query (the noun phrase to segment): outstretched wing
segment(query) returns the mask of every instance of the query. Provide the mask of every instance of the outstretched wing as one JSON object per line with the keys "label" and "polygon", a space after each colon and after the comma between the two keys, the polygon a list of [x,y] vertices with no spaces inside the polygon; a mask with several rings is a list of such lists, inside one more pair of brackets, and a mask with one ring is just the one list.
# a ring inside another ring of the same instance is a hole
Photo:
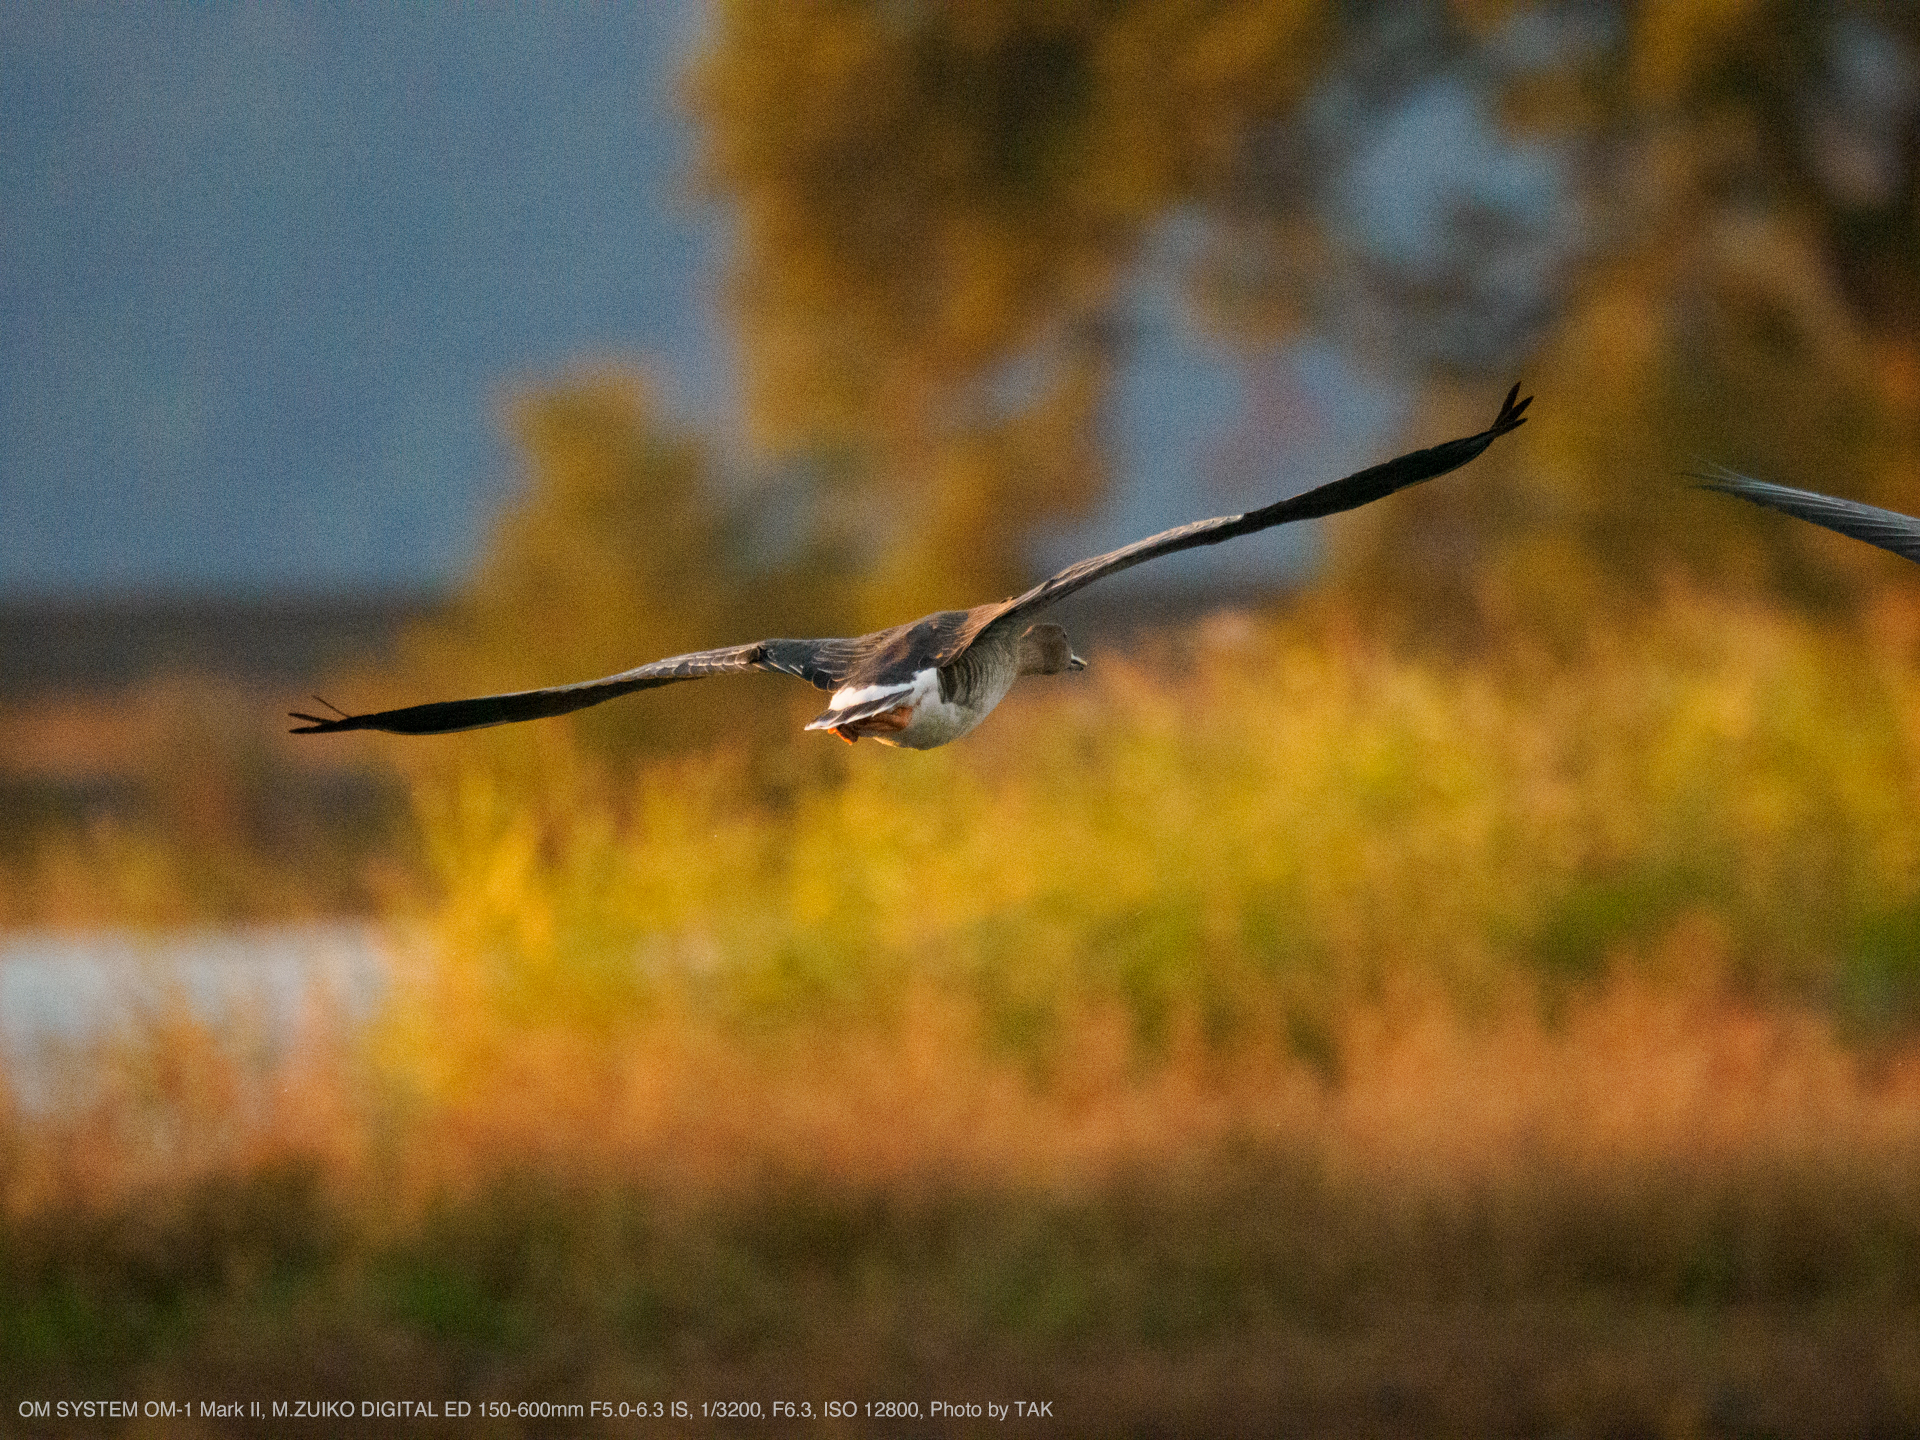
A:
{"label": "outstretched wing", "polygon": [[1714,475],[1693,477],[1702,481],[1701,488],[1727,494],[1810,522],[1920,562],[1920,519],[1866,504],[1756,480],[1716,466]]}
{"label": "outstretched wing", "polygon": [[1212,545],[1279,525],[1352,510],[1411,485],[1446,473],[1475,459],[1498,438],[1521,426],[1532,397],[1519,398],[1517,382],[1507,395],[1493,424],[1482,432],[1407,454],[1249,513],[1192,522],[1069,566],[1021,595],[996,606],[979,607],[960,641],[939,659],[948,663],[988,626],[1021,620],[1098,580],[1153,559],[1187,549]]}
{"label": "outstretched wing", "polygon": [[566,685],[459,700],[435,702],[373,713],[325,718],[293,711],[290,717],[308,723],[292,728],[291,733],[331,733],[350,730],[374,730],[405,734],[447,733],[553,716],[592,706],[628,693],[713,675],[769,670],[799,676],[820,689],[834,689],[861,654],[858,640],[832,639],[811,640],[773,639],[766,641],[675,656],[603,678]]}

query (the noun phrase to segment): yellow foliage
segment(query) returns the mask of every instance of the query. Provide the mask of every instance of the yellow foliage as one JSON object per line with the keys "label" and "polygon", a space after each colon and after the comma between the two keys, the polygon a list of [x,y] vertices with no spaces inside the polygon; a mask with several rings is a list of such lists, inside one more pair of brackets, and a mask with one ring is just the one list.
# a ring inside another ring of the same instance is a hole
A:
{"label": "yellow foliage", "polygon": [[1721,60],[1727,41],[1737,29],[1761,16],[1766,8],[1756,0],[1662,0],[1638,8],[1632,20],[1633,79],[1638,100],[1649,107],[1673,103]]}
{"label": "yellow foliage", "polygon": [[418,817],[436,878],[413,914],[421,991],[399,1008],[407,1052],[438,1072],[483,1076],[524,1032],[564,1032],[602,1058],[619,1052],[663,1007],[749,1034],[814,1019],[886,1030],[910,996],[931,990],[976,1016],[989,1040],[1044,1066],[1060,1017],[1111,1007],[1149,1054],[1191,1028],[1209,1044],[1323,1047],[1333,1019],[1361,1001],[1485,1007],[1508,995],[1586,986],[1622,963],[1660,967],[1671,933],[1713,933],[1713,981],[1836,1005],[1849,1024],[1906,1025],[1920,1006],[1920,978],[1898,950],[1920,927],[1920,690],[1901,631],[1860,634],[1681,594],[1569,661],[1541,654],[1449,663],[1411,661],[1355,636],[1338,616],[1283,624],[1221,623],[1201,632],[1198,653],[1152,665],[1098,654],[1086,679],[1028,683],[966,744],[918,755],[863,747],[793,783],[766,784],[749,752],[726,750],[644,769],[629,783],[562,766],[529,795],[502,773],[423,787]]}
{"label": "yellow foliage", "polygon": [[[511,1395],[532,1344],[589,1396],[599,1375],[666,1363],[713,1384],[824,1366],[902,1394],[927,1376],[893,1355],[907,1313],[937,1376],[1002,1355],[1088,1385],[1088,1353],[1205,1378],[1223,1353],[1264,1374],[1277,1344],[1331,1347],[1355,1395],[1402,1371],[1375,1352],[1415,1310],[1421,1343],[1454,1326],[1449,1376],[1529,1373],[1569,1418],[1616,1411],[1614,1391],[1554,1380],[1558,1340],[1659,1373],[1673,1325],[1694,1337],[1685,1374],[1749,1375],[1756,1312],[1781,1353],[1861,1366],[1865,1414],[1910,1417],[1908,1401],[1870,1388],[1908,1364],[1919,1283],[1920,1072],[1913,1041],[1920,1002],[1920,619],[1891,599],[1857,627],[1679,592],[1570,655],[1512,647],[1479,659],[1408,658],[1329,606],[1281,623],[1228,615],[1072,678],[1026,682],[973,738],[923,755],[809,741],[612,766],[550,726],[524,751],[471,748],[414,780],[426,880],[396,895],[389,1002],[363,1037],[316,1019],[276,1062],[244,1026],[216,1033],[175,1009],[75,1060],[76,1093],[36,1112],[0,1093],[0,1363],[31,1378],[88,1355],[101,1374],[181,1380],[258,1364],[319,1393],[328,1366],[440,1363]],[[1449,1411],[1517,1432],[1545,1411],[1465,1380]],[[1808,1406],[1806,1384],[1787,1375],[1767,1403]],[[1233,1428],[1198,1401],[1182,1429]],[[310,1315],[333,1327],[316,1362]]]}

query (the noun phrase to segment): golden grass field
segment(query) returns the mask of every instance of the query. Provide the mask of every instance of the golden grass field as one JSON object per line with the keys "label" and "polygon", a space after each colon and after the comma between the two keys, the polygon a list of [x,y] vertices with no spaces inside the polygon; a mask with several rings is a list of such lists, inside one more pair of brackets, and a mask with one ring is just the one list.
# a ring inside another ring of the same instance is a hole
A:
{"label": "golden grass field", "polygon": [[[395,980],[372,1023],[350,1028],[320,1006],[283,1052],[169,1009],[75,1063],[62,1105],[6,1110],[0,1368],[31,1395],[446,1396],[556,1404],[685,1399],[694,1413],[661,1433],[904,1433],[822,1416],[824,1400],[1050,1400],[1042,1434],[1895,1435],[1920,1428],[1920,618],[1893,600],[1846,624],[1678,594],[1575,653],[1402,654],[1335,608],[1216,618],[1129,661],[1100,652],[1084,681],[1031,682],[967,744],[922,755],[812,743],[718,750],[616,771],[546,725],[419,748],[376,741],[405,766],[413,817],[376,882]],[[702,1400],[810,1401],[814,1418],[779,1424],[703,1419]],[[636,1422],[500,1415],[472,1422],[487,1433],[632,1433]],[[163,1433],[267,1433],[268,1421],[204,1419]],[[967,1419],[903,1432],[1003,1430]]]}

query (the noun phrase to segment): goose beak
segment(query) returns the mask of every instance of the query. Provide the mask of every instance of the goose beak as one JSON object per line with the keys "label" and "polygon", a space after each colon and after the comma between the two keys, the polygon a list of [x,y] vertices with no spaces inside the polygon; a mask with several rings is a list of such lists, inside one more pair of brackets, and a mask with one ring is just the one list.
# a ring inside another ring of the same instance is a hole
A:
{"label": "goose beak", "polygon": [[1085,659],[1070,651],[1067,669],[1071,672],[1083,671],[1088,667]]}

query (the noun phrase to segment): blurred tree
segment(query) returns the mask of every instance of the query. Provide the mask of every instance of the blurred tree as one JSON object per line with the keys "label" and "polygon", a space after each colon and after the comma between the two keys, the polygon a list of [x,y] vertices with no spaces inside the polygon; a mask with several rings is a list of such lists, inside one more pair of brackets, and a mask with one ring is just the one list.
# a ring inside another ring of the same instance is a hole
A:
{"label": "blurred tree", "polygon": [[[1348,573],[1380,593],[1417,594],[1428,613],[1445,594],[1529,625],[1576,633],[1591,614],[1649,592],[1648,580],[1674,574],[1786,587],[1803,599],[1837,603],[1873,584],[1911,584],[1908,571],[1861,547],[1682,493],[1678,473],[1718,462],[1784,481],[1920,509],[1920,14],[1910,7],[1752,0],[1747,3],[1498,7],[1493,81],[1514,132],[1554,152],[1581,230],[1576,251],[1542,314],[1526,370],[1534,387],[1555,401],[1522,454],[1495,455],[1490,485],[1418,495],[1409,505],[1358,520],[1345,557]],[[1477,573],[1431,564],[1433,534],[1486,563]]]}
{"label": "blurred tree", "polygon": [[[527,393],[512,404],[507,416],[527,473],[523,492],[498,520],[479,571],[458,597],[449,616],[414,636],[409,662],[422,687],[451,694],[509,690],[607,674],[667,655],[760,637],[790,587],[780,575],[747,582],[750,526],[722,492],[702,441],[661,421],[647,381],[634,371],[606,366]],[[589,709],[571,720],[592,750],[618,755],[701,744],[721,735],[756,734],[768,705],[743,704],[737,681],[718,680],[647,701]]]}
{"label": "blurred tree", "polygon": [[[699,442],[662,424],[638,376],[602,370],[529,395],[512,413],[530,481],[453,620],[418,646],[439,684],[474,689],[592,676],[662,655],[769,633],[842,633],[1011,592],[1031,578],[1022,545],[1034,528],[1083,513],[1104,491],[1108,415],[1141,271],[1171,269],[1200,321],[1228,347],[1316,335],[1421,394],[1421,435],[1473,429],[1501,383],[1520,373],[1546,402],[1523,444],[1494,451],[1466,483],[1429,487],[1339,523],[1334,575],[1381,614],[1418,615],[1422,632],[1460,634],[1492,621],[1574,637],[1675,573],[1789,586],[1838,600],[1899,569],[1860,547],[1686,491],[1676,472],[1712,462],[1920,510],[1920,20],[1909,9],[1796,0],[1659,4],[1400,3],[1369,6],[1169,0],[866,4],[729,0],[693,80],[710,179],[738,216],[737,302],[752,430],[794,487],[724,490]],[[579,732],[616,753],[672,746],[785,717],[722,681],[659,703],[588,711]]]}
{"label": "blurred tree", "polygon": [[1316,3],[1095,3],[1079,0],[890,5],[737,0],[719,6],[711,51],[696,74],[695,106],[705,125],[709,179],[735,205],[740,239],[737,297],[754,433],[774,450],[832,457],[820,515],[823,536],[872,577],[861,618],[875,624],[1008,592],[1028,578],[1019,543],[1033,526],[1084,513],[1104,485],[1099,416],[1115,360],[1119,292],[1148,227],[1201,196],[1228,186],[1245,135],[1296,105],[1315,76],[1326,18]]}
{"label": "blurred tree", "polygon": [[736,206],[750,415],[763,442],[821,462],[821,535],[876,583],[864,620],[1009,590],[1028,578],[1018,545],[1028,527],[1084,511],[1103,486],[1102,413],[1127,342],[1123,292],[1153,231],[1173,222],[1204,237],[1183,264],[1194,311],[1227,342],[1254,346],[1315,333],[1422,394],[1421,434],[1476,424],[1489,387],[1522,373],[1548,404],[1524,445],[1491,457],[1469,486],[1436,487],[1342,523],[1339,575],[1429,617],[1454,612],[1578,627],[1604,595],[1618,603],[1664,571],[1788,581],[1805,593],[1847,594],[1851,575],[1890,573],[1811,534],[1687,496],[1675,472],[1711,460],[1894,503],[1920,501],[1907,486],[1920,450],[1920,236],[1915,233],[1920,21],[1909,7],[1814,0],[1339,5],[1138,0],[1134,3],[800,4],[737,0],[721,6],[694,89],[713,184]]}

